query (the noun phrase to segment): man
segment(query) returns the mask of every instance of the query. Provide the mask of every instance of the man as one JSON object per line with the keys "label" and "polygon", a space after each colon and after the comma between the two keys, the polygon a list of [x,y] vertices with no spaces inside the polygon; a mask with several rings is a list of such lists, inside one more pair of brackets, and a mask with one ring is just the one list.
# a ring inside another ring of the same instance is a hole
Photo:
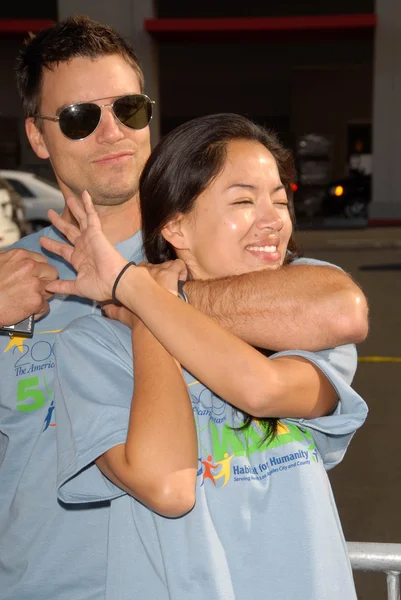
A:
{"label": "man", "polygon": [[[138,262],[142,255],[137,191],[139,174],[150,152],[149,129],[151,106],[143,93],[143,76],[132,48],[110,29],[83,17],[76,17],[65,21],[29,40],[20,57],[17,75],[26,118],[26,131],[32,147],[40,158],[50,159],[63,195],[79,197],[86,188],[93,198],[106,234],[124,256]],[[0,340],[2,386],[0,392],[0,585],[2,600],[86,600],[104,598],[107,550],[108,503],[64,505],[56,501],[56,476],[57,460],[53,392],[55,358],[53,349],[55,337],[73,318],[100,310],[94,303],[74,297],[57,296],[50,301],[50,313],[38,323],[32,339],[4,338]],[[333,267],[299,264],[297,268],[285,267],[271,277],[268,272],[208,283],[186,283],[185,288],[189,301],[210,314],[252,344],[277,350],[294,347],[311,350],[363,340],[367,331],[367,311],[365,297],[347,275]],[[41,250],[37,233],[18,242],[19,247],[46,257],[50,265],[57,268],[61,279],[74,278],[74,272],[65,262]],[[51,227],[40,233],[56,240],[62,240],[61,234]],[[67,205],[64,212],[67,219],[72,219]]]}

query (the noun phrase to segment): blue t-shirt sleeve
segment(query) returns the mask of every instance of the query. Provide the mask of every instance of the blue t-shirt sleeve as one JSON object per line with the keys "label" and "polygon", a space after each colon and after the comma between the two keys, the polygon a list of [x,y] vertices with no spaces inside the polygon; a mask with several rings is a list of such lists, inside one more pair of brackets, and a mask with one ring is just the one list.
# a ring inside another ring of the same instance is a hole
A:
{"label": "blue t-shirt sleeve", "polygon": [[319,266],[327,266],[336,268],[340,270],[344,270],[342,268],[337,265],[334,264],[329,262],[311,258],[307,257],[298,257],[300,258],[296,258],[289,264],[292,266],[304,265]]}
{"label": "blue t-shirt sleeve", "polygon": [[104,476],[93,461],[111,448],[126,441],[133,387],[133,376],[132,359],[126,350],[131,338],[130,331],[120,324],[107,322],[105,318],[93,315],[77,319],[59,335],[55,348],[57,363],[55,390],[55,401],[58,460],[58,472],[57,489],[60,500],[69,503],[93,502],[113,499],[125,493]]}
{"label": "blue t-shirt sleeve", "polygon": [[[309,419],[285,419],[296,423],[299,427],[311,430],[315,443],[324,463],[326,469],[334,468],[343,458],[354,433],[362,426],[367,416],[368,410],[366,403],[350,386],[348,379],[355,370],[356,353],[354,347],[350,345],[315,353],[304,351],[285,351],[277,353],[271,356],[272,359],[282,356],[296,356],[305,358],[318,367],[326,376],[336,390],[339,401],[335,409],[330,415]],[[349,366],[344,366],[345,362]]]}
{"label": "blue t-shirt sleeve", "polygon": [[315,352],[309,354],[315,355],[324,361],[333,368],[338,375],[349,385],[351,385],[357,368],[357,352],[355,344],[347,344]]}

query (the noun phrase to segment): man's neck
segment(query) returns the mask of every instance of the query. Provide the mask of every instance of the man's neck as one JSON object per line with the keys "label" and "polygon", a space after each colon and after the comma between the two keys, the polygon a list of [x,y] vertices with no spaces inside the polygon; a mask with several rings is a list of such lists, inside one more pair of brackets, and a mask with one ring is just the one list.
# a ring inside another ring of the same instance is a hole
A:
{"label": "man's neck", "polygon": [[[95,207],[98,213],[104,233],[110,242],[114,245],[134,235],[139,230],[141,225],[139,206],[138,198],[134,198],[120,205],[112,206],[102,206],[96,205]],[[64,209],[63,215],[67,220],[71,222],[75,221],[67,206]]]}

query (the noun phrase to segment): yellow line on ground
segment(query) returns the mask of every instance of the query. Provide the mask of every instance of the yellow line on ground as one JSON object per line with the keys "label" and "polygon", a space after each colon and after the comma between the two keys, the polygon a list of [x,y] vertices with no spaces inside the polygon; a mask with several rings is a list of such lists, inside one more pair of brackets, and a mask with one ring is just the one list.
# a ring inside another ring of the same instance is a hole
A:
{"label": "yellow line on ground", "polygon": [[395,363],[401,363],[401,357],[396,357],[376,356],[363,356],[358,358],[358,362],[365,362],[380,363],[384,362]]}

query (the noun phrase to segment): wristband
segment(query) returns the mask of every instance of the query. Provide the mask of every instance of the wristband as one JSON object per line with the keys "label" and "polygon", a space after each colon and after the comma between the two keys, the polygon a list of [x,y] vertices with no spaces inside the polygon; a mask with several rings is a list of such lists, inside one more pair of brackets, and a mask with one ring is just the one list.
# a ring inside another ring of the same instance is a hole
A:
{"label": "wristband", "polygon": [[116,290],[119,282],[121,278],[127,269],[131,266],[137,266],[135,262],[134,261],[130,261],[123,267],[117,276],[113,285],[112,292],[112,301],[116,304],[120,304],[120,303],[116,297]]}

